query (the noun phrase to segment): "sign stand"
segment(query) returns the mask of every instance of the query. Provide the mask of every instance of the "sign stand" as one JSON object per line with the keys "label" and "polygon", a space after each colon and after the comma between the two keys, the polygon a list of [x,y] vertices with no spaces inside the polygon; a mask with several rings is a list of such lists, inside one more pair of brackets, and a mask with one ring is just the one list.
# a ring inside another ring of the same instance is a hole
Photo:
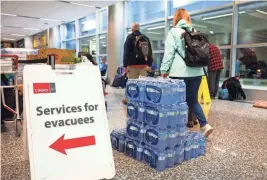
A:
{"label": "sign stand", "polygon": [[210,96],[209,89],[207,81],[207,77],[206,76],[202,76],[202,80],[198,91],[198,101],[201,102],[202,97],[203,99],[203,104],[211,104],[211,100]]}
{"label": "sign stand", "polygon": [[[98,67],[85,65],[75,66],[74,70],[52,70],[51,66],[47,65],[29,65],[24,67],[23,75],[24,77],[24,132],[24,149],[24,157],[30,159],[31,177],[32,180],[89,180],[110,179],[115,176],[115,169],[109,133],[108,124],[103,93],[100,73]],[[28,150],[26,146],[28,143]]]}

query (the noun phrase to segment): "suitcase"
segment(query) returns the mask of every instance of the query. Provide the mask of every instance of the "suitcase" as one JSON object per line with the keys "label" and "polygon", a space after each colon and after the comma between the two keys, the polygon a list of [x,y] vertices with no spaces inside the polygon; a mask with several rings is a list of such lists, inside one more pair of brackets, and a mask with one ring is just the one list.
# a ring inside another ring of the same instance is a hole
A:
{"label": "suitcase", "polygon": [[116,75],[112,84],[113,87],[118,87],[125,88],[126,86],[126,85],[128,78],[126,74],[120,76],[118,75]]}

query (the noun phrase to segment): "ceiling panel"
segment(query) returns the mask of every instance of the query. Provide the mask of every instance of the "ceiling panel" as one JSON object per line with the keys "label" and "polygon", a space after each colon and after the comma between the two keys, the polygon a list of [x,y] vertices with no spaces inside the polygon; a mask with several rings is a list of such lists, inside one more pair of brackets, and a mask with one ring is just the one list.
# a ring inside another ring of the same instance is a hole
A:
{"label": "ceiling panel", "polygon": [[45,18],[47,14],[50,14],[57,9],[65,5],[64,4],[64,3],[59,2],[43,1],[29,1],[27,2],[22,2],[20,6],[13,11],[13,14],[26,16],[37,17],[41,17]]}
{"label": "ceiling panel", "polygon": [[19,7],[22,2],[20,1],[1,1],[1,12],[3,13],[7,13],[11,14],[17,7]]}
{"label": "ceiling panel", "polygon": [[71,21],[75,19],[80,18],[84,16],[88,15],[95,12],[96,9],[95,8],[91,8],[82,6],[78,6],[70,4],[63,4],[65,5],[56,10],[48,15],[47,14],[47,18],[54,19],[63,19],[65,21]]}
{"label": "ceiling panel", "polygon": [[[79,18],[84,17],[93,13],[99,9],[71,4],[55,1],[49,0],[51,1],[1,1],[1,12],[3,13],[40,18],[43,18],[59,20],[69,22]],[[31,18],[17,17],[7,16],[1,15],[2,25],[5,26],[12,26],[10,27],[1,27],[2,35],[4,37],[18,40],[24,38],[10,35],[11,34],[17,34],[32,35],[47,29],[58,25],[62,23],[57,21],[47,21],[36,19]],[[123,0],[103,1],[95,1],[71,1],[77,3],[100,7],[106,7],[115,3]],[[35,28],[41,30],[26,30],[22,28]],[[12,27],[21,27],[19,28],[10,28]]]}
{"label": "ceiling panel", "polygon": [[35,31],[31,30],[32,31],[22,29],[20,28],[14,28],[6,27],[2,27],[1,29],[1,33],[10,34],[17,34],[30,35],[38,32],[39,31]]}
{"label": "ceiling panel", "polygon": [[116,3],[117,2],[121,1],[123,0],[119,0],[115,1],[73,1],[73,2],[82,4],[94,6],[99,7],[104,7],[112,5]]}
{"label": "ceiling panel", "polygon": [[5,26],[11,26],[18,27],[29,28],[46,29],[53,26],[58,25],[60,22],[49,21],[48,24],[48,25],[43,24],[48,21],[46,21],[35,19],[19,17],[15,17],[9,16],[10,17],[6,17],[5,20],[2,21],[2,25]]}

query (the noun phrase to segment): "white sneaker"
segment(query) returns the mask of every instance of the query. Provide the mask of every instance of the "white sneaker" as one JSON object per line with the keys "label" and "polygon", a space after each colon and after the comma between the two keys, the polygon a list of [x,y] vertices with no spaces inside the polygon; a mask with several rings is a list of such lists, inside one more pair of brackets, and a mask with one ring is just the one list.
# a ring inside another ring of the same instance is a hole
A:
{"label": "white sneaker", "polygon": [[204,125],[206,126],[201,127],[202,134],[207,138],[213,131],[215,129],[211,128],[213,127],[208,124]]}

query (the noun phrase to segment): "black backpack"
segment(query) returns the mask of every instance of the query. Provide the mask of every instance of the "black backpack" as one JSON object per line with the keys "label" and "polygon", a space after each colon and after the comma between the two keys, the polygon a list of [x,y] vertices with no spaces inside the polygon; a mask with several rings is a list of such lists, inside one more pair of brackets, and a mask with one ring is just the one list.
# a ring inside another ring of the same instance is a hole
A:
{"label": "black backpack", "polygon": [[185,31],[181,36],[181,40],[183,37],[185,44],[185,58],[181,56],[178,50],[176,48],[176,51],[181,57],[185,62],[186,65],[190,67],[204,67],[208,66],[210,59],[210,55],[209,44],[207,39],[207,35],[199,32],[197,32],[193,29],[192,33],[186,30]]}
{"label": "black backpack", "polygon": [[135,50],[136,56],[137,58],[142,57],[144,57],[146,61],[148,60],[148,56],[150,55],[152,51],[150,45],[149,45],[150,43],[148,38],[144,35],[138,35],[140,36],[135,36],[135,40],[134,45],[135,43]]}

